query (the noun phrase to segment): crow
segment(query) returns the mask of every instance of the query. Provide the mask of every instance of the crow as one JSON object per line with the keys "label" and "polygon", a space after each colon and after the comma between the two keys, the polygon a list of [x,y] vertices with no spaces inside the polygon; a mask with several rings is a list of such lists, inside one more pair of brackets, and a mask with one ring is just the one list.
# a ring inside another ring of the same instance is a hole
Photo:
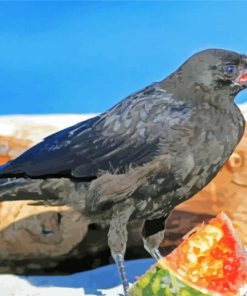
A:
{"label": "crow", "polygon": [[80,211],[94,223],[109,223],[108,242],[112,255],[119,269],[125,295],[128,295],[128,283],[124,266],[124,257],[127,239],[127,226],[130,220],[143,220],[142,234],[145,248],[157,259],[161,256],[157,250],[163,237],[164,221],[175,206],[193,196],[212,180],[229,157],[240,140],[244,132],[245,120],[234,100],[235,96],[247,86],[247,56],[223,49],[207,49],[193,55],[173,73],[163,80],[153,84],[127,97],[105,112],[95,117],[82,122],[51,135],[13,160],[0,167],[0,201],[32,200],[51,205],[66,204]]}

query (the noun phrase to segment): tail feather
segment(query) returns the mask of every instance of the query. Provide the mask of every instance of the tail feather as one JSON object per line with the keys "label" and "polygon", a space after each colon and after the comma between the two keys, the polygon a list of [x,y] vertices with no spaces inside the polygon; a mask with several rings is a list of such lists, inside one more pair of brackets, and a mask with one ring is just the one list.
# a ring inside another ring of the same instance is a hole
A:
{"label": "tail feather", "polygon": [[84,206],[83,199],[81,199],[80,191],[84,189],[84,185],[79,186],[67,178],[54,178],[42,179],[20,178],[6,178],[4,179],[0,179],[0,201],[9,201],[28,200],[37,201],[36,205],[52,205],[56,206],[61,205],[72,205],[79,202],[81,208]]}
{"label": "tail feather", "polygon": [[39,188],[43,180],[36,179],[14,178],[6,178],[4,179],[0,179],[0,201],[7,201],[28,200],[40,200],[45,198]]}

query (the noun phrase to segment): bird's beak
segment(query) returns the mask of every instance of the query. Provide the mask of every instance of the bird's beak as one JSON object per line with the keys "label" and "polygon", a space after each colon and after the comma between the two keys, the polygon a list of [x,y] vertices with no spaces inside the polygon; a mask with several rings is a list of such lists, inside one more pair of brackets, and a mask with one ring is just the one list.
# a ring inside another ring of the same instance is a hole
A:
{"label": "bird's beak", "polygon": [[243,70],[240,71],[239,75],[236,79],[235,82],[240,85],[246,85],[247,87],[247,57],[246,55],[242,55],[242,64],[244,64],[245,65]]}
{"label": "bird's beak", "polygon": [[236,79],[235,82],[239,84],[240,85],[247,85],[247,69],[243,69],[245,70],[241,70],[239,75]]}

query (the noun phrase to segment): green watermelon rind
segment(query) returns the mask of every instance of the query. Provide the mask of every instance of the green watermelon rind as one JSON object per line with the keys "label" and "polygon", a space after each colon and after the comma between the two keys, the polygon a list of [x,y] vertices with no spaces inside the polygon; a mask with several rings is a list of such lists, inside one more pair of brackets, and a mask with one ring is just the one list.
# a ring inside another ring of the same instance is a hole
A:
{"label": "green watermelon rind", "polygon": [[130,296],[187,296],[212,296],[212,295],[216,296],[217,294],[208,293],[205,289],[199,289],[195,287],[192,287],[192,284],[188,283],[175,273],[167,267],[168,268],[164,268],[164,264],[163,263],[161,268],[157,265],[154,266],[132,286],[129,292]]}

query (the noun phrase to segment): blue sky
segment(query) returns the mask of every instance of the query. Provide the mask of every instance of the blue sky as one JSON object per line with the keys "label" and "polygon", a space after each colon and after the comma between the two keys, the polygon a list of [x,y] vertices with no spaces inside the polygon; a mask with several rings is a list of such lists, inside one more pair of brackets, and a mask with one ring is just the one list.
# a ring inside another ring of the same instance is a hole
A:
{"label": "blue sky", "polygon": [[[53,2],[46,1],[42,2],[0,2],[0,114],[73,113],[102,112],[129,94],[155,81],[162,79],[177,68],[185,59],[198,50],[211,47],[229,49],[247,53],[247,31],[246,18],[247,4],[243,1],[227,2],[221,1],[189,2],[185,1],[145,2]],[[247,99],[246,91],[237,100],[241,101]]]}

